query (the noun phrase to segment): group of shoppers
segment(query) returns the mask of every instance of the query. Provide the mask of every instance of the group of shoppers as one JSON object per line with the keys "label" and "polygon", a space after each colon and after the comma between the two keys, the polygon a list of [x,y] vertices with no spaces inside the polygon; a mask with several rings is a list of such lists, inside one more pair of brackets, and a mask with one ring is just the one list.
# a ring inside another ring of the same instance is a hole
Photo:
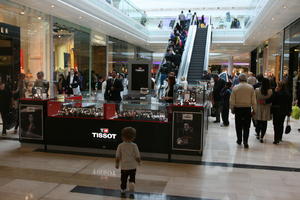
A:
{"label": "group of shoppers", "polygon": [[81,95],[82,83],[82,78],[79,72],[74,70],[75,69],[71,69],[66,79],[63,74],[59,74],[59,76],[57,86],[57,90],[59,94],[66,94]]}
{"label": "group of shoppers", "polygon": [[186,16],[182,10],[178,18],[180,23],[176,23],[176,25],[173,32],[171,33],[168,45],[167,51],[165,55],[164,63],[162,65],[160,69],[160,83],[162,86],[168,75],[170,72],[174,72],[176,77],[178,72],[181,61],[182,56],[184,49],[185,44],[187,39],[188,31],[190,24],[195,22],[195,24],[205,24],[204,16],[202,15],[201,19],[199,20],[196,13],[192,14],[191,10],[189,10]]}
{"label": "group of shoppers", "polygon": [[[14,129],[14,133],[16,134],[19,126],[19,99],[25,98],[25,94],[28,86],[27,82],[25,80],[25,74],[20,73],[15,84],[10,80],[9,76],[4,76],[0,77],[0,110],[2,121],[2,135],[6,135],[7,130],[11,128],[11,125],[15,125]],[[32,89],[32,93],[36,92],[37,88],[41,88],[43,92],[48,92],[49,88],[49,82],[44,79],[44,73],[41,71],[36,74],[37,78],[34,83]]]}
{"label": "group of shoppers", "polygon": [[236,75],[229,79],[227,82],[221,78],[217,74],[213,75],[214,80],[213,97],[213,102],[216,118],[215,123],[220,123],[220,113],[221,113],[223,124],[220,126],[229,126],[229,108],[235,116],[235,125],[237,137],[237,144],[241,145],[243,141],[245,149],[249,147],[248,142],[250,128],[252,120],[255,127],[256,137],[263,144],[267,128],[267,122],[273,119],[274,133],[274,144],[278,144],[282,141],[282,137],[284,130],[284,123],[286,116],[290,116],[291,110],[292,99],[286,87],[286,82],[280,80],[277,84],[273,76],[269,77],[265,77],[261,74],[256,76],[252,73],[247,74],[241,73],[243,74]]}

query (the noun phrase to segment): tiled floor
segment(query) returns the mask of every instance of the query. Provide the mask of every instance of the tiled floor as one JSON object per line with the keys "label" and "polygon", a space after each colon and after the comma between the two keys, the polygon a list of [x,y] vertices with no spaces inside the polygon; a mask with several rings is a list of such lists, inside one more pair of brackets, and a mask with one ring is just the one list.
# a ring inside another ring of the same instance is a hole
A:
{"label": "tiled floor", "polygon": [[[257,141],[252,130],[249,144],[251,148],[245,149],[236,145],[236,141],[233,120],[232,116],[230,127],[223,128],[211,122],[203,159],[206,162],[201,165],[182,164],[161,162],[143,161],[142,166],[138,169],[135,199],[158,199],[162,200],[169,199],[175,200],[192,199],[231,200],[300,200],[299,184],[300,180],[300,161],[300,133],[296,130],[300,126],[300,122],[292,121],[292,134],[284,136],[284,142],[279,145],[273,145],[272,123],[270,123],[266,137],[266,141],[263,145]],[[118,195],[120,172],[114,168],[114,159],[108,158],[37,152],[28,147],[20,148],[18,141],[6,140],[0,140],[0,200],[31,200],[35,199],[44,200],[96,200],[121,199]],[[287,167],[291,171],[277,170],[271,170],[270,166]],[[238,168],[239,164],[245,164],[246,168]],[[256,166],[267,166],[260,169]],[[224,163],[219,165],[215,163]]]}

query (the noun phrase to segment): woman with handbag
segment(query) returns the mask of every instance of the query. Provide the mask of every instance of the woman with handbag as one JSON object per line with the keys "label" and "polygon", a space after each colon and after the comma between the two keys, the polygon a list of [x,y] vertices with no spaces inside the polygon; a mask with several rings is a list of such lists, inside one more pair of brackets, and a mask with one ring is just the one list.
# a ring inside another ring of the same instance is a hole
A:
{"label": "woman with handbag", "polygon": [[291,98],[285,87],[285,83],[281,81],[280,81],[275,89],[275,91],[270,99],[265,102],[268,103],[272,103],[271,111],[272,113],[273,118],[274,134],[274,140],[273,144],[278,144],[282,141],[282,137],[284,130],[284,123],[286,116],[290,116],[291,112],[292,99]]}
{"label": "woman with handbag", "polygon": [[263,139],[267,129],[267,122],[272,119],[271,118],[271,111],[270,113],[271,108],[271,104],[266,103],[266,100],[270,98],[272,95],[272,91],[270,88],[270,83],[268,79],[264,78],[263,78],[261,83],[262,83],[260,88],[258,88],[255,90],[257,102],[257,110],[253,118],[256,121],[256,125],[255,130],[257,135],[256,136],[258,140],[262,143],[263,143]]}

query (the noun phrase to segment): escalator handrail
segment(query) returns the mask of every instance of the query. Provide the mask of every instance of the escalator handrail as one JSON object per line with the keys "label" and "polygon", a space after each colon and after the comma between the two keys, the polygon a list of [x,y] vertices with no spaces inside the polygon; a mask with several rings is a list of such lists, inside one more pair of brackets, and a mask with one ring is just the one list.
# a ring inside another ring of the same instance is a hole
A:
{"label": "escalator handrail", "polygon": [[211,30],[211,26],[209,24],[207,27],[207,36],[206,41],[205,54],[204,61],[203,70],[208,70],[209,56],[210,49],[211,43],[211,36],[212,38],[211,32],[212,34]]}
{"label": "escalator handrail", "polygon": [[189,29],[189,35],[188,33],[187,43],[185,46],[185,50],[183,54],[183,59],[180,65],[180,73],[178,73],[178,77],[177,82],[180,83],[183,76],[187,81],[187,75],[191,58],[192,55],[194,42],[196,34],[197,29],[197,25],[191,25]]}
{"label": "escalator handrail", "polygon": [[181,62],[179,68],[177,76],[177,83],[181,82],[181,78],[183,77],[184,71],[186,64],[187,55],[189,51],[190,44],[192,40],[193,36],[192,37],[193,32],[192,29],[192,25],[193,25],[195,21],[194,22],[195,17],[193,17],[192,20],[191,20],[189,25],[187,38],[186,42],[184,46],[184,50],[181,58]]}

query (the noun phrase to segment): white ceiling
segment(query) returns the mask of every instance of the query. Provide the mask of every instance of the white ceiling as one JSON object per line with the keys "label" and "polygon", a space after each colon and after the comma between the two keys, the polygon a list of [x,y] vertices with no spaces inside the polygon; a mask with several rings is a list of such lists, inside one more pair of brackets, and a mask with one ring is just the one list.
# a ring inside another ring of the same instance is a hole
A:
{"label": "white ceiling", "polygon": [[129,0],[132,2],[139,8],[145,10],[158,9],[174,9],[178,8],[179,9],[183,8],[187,9],[200,8],[206,7],[204,8],[215,8],[220,7],[218,8],[227,7],[225,8],[234,7],[251,7],[256,4],[257,0],[151,0],[151,4],[149,0]]}
{"label": "white ceiling", "polygon": [[[260,44],[282,30],[285,27],[300,16],[300,0],[269,0],[267,5],[261,14],[256,18],[255,23],[253,23],[246,35],[245,42],[228,44],[220,43],[218,44],[212,43],[212,53],[216,53],[210,58],[221,62],[226,62],[229,56],[234,56],[234,58],[241,62],[248,62],[249,60],[248,53]],[[130,26],[125,26],[121,21],[114,27],[110,26],[102,21],[97,20],[97,18],[93,18],[89,15],[84,13],[79,13],[78,11],[64,5],[55,0],[45,0],[41,1],[33,0],[10,0],[28,6],[49,14],[65,19],[108,35],[111,35],[122,40],[153,50],[159,53],[164,52],[166,47],[166,43],[147,43],[149,38],[134,36],[138,31],[128,36]],[[228,7],[241,6],[252,6],[257,0],[253,1],[249,0],[189,0],[182,1],[166,0],[151,0],[151,4],[149,4],[150,0],[131,0],[142,8],[143,3],[147,9],[157,7],[164,8],[164,6],[173,7],[177,6],[182,8],[184,5],[189,8],[205,5],[205,7],[224,6]],[[108,16],[106,13],[100,13],[100,10],[94,8],[91,12],[94,15],[108,22],[115,23],[117,21],[111,17],[122,18],[121,14],[115,10]],[[86,0],[76,0],[75,4],[79,5],[82,2],[89,2]],[[53,4],[57,5],[54,9],[50,7]],[[162,60],[159,56],[156,60]],[[148,2],[147,6],[145,2]],[[81,16],[84,18],[79,18]]]}

